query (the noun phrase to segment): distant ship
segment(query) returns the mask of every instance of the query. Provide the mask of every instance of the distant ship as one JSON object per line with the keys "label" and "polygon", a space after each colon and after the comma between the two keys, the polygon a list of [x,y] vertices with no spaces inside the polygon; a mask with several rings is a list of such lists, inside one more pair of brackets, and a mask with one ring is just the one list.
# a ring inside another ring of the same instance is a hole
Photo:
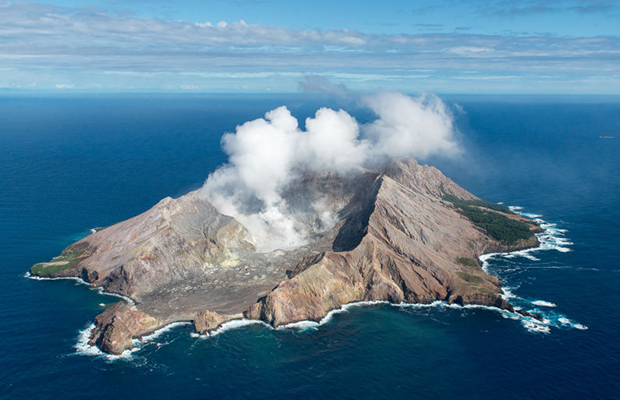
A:
{"label": "distant ship", "polygon": [[599,138],[606,139],[612,139],[615,137],[605,134],[604,135],[600,135]]}

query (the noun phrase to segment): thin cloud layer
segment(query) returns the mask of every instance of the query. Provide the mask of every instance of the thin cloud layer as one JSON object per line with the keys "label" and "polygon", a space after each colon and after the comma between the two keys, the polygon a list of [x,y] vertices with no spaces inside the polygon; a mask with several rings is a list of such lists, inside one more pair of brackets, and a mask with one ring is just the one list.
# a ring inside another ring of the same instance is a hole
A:
{"label": "thin cloud layer", "polygon": [[[2,61],[1,87],[52,89],[58,84],[72,85],[74,89],[109,90],[174,90],[239,91],[255,90],[296,91],[299,78],[307,74],[325,76],[358,90],[369,90],[381,87],[417,90],[463,91],[470,87],[483,92],[492,88],[506,92],[523,90],[524,86],[534,91],[541,87],[574,92],[586,90],[620,91],[620,39],[616,36],[586,37],[563,37],[515,33],[488,35],[465,33],[373,34],[354,30],[291,29],[243,22],[195,23],[138,17],[121,13],[112,14],[96,8],[69,8],[33,3],[2,3],[0,10],[0,57]],[[576,7],[605,7],[606,2],[574,2]],[[493,85],[471,84],[489,79],[496,79]],[[530,7],[534,2],[518,2],[516,7]]]}
{"label": "thin cloud layer", "polygon": [[490,0],[482,1],[473,0],[472,2],[478,4],[479,11],[484,13],[501,16],[517,16],[537,14],[569,12],[574,12],[582,14],[601,13],[606,13],[616,11],[619,5],[617,0],[514,0],[510,1],[502,0]]}

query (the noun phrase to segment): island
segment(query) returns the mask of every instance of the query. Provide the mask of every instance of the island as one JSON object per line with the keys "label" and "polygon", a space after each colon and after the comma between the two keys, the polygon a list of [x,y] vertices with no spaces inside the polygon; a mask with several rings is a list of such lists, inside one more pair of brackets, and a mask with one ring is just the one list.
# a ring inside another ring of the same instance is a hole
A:
{"label": "island", "polygon": [[[331,173],[304,174],[289,191],[301,203],[314,201],[320,196],[333,214],[338,216],[338,222],[327,230],[314,232],[307,244],[294,249],[259,252],[246,227],[233,218],[222,214],[197,190],[175,199],[167,197],[141,215],[102,229],[71,245],[51,261],[34,265],[29,272],[35,277],[78,277],[95,287],[129,298],[131,302],[118,302],[96,317],[90,343],[112,355],[132,348],[132,340],[175,322],[192,321],[196,333],[207,334],[232,319],[256,319],[276,327],[306,320],[319,321],[331,311],[349,303],[363,301],[386,301],[394,303],[429,303],[440,300],[448,303],[485,305],[515,311],[502,296],[500,280],[482,271],[478,256],[486,253],[511,251],[539,246],[535,233],[541,229],[529,220],[513,213],[505,206],[485,202],[459,186],[434,167],[420,164],[412,158],[401,158],[385,163],[375,171],[367,170],[346,177]],[[309,227],[316,222],[308,217]]]}

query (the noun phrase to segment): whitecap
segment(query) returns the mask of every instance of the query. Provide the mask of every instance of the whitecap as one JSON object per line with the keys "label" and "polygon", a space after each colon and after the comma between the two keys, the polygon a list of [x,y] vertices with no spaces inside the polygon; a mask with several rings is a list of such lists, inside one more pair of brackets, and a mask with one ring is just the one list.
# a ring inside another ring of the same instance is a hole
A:
{"label": "whitecap", "polygon": [[95,324],[91,323],[85,328],[79,331],[77,340],[74,346],[77,355],[102,357],[110,361],[122,359],[130,359],[133,353],[137,352],[143,348],[144,344],[152,342],[163,334],[177,327],[189,324],[191,322],[175,322],[158,329],[151,333],[140,338],[136,338],[132,339],[132,349],[125,350],[122,354],[118,355],[109,354],[102,351],[96,346],[89,344]]}
{"label": "whitecap", "polygon": [[204,335],[197,335],[201,338],[213,337],[221,334],[227,331],[236,329],[250,325],[258,324],[266,326],[272,328],[270,325],[260,320],[248,319],[242,318],[244,319],[237,319],[229,321],[224,323],[219,327],[215,330],[211,332]]}
{"label": "whitecap", "polygon": [[532,301],[531,304],[538,306],[544,307],[548,307],[553,308],[558,306],[554,303],[542,300],[535,300],[537,301]]}
{"label": "whitecap", "polygon": [[98,356],[104,354],[95,346],[88,344],[94,328],[96,324],[92,323],[82,330],[79,331],[77,341],[74,347],[76,349],[76,353],[81,355]]}
{"label": "whitecap", "polygon": [[[122,359],[129,359],[133,353],[140,349],[139,344],[131,350],[125,350],[121,355],[113,355],[102,352],[98,347],[89,344],[93,329],[95,328],[95,324],[91,323],[85,328],[79,331],[77,341],[74,347],[76,355],[101,357],[111,361]],[[131,342],[135,345],[135,341]]]}
{"label": "whitecap", "polygon": [[516,206],[508,206],[512,211],[521,216],[531,219],[543,229],[543,232],[535,234],[539,242],[538,247],[505,253],[491,253],[480,256],[479,258],[482,264],[482,268],[484,272],[489,273],[488,269],[489,265],[488,260],[496,256],[500,256],[506,258],[524,257],[532,261],[539,261],[541,260],[531,254],[539,251],[550,250],[555,250],[563,253],[572,251],[567,247],[574,244],[563,235],[568,230],[558,228],[556,224],[545,221],[540,214],[526,213],[522,211],[524,207]]}
{"label": "whitecap", "polygon": [[532,249],[528,249],[516,251],[508,253],[507,253],[502,257],[508,258],[521,257],[526,258],[533,261],[540,261],[540,259],[535,257],[529,253],[533,251],[537,249],[538,248],[534,248]]}
{"label": "whitecap", "polygon": [[190,325],[192,322],[183,321],[171,323],[162,327],[147,335],[140,337],[139,341],[143,343],[151,342],[153,341],[162,335],[177,327],[182,326]]}
{"label": "whitecap", "polygon": [[123,299],[129,306],[131,306],[135,305],[135,301],[129,297],[116,293],[109,292],[104,289],[103,287],[93,287],[91,284],[85,283],[91,286],[91,290],[95,290],[101,295],[107,296],[111,296]]}
{"label": "whitecap", "polygon": [[[377,305],[386,305],[403,309],[418,309],[441,308],[460,310],[477,309],[482,310],[486,310],[499,313],[503,318],[518,321],[529,331],[543,333],[550,333],[550,327],[555,326],[550,319],[544,317],[540,320],[511,311],[492,306],[470,304],[462,305],[438,300],[431,303],[393,303],[386,301],[366,301],[354,302],[346,304],[337,309],[332,310],[318,322],[307,320],[298,321],[274,329],[280,331],[291,330],[306,330],[310,329],[315,330],[325,324],[330,322],[335,314],[346,312],[351,308],[356,307],[363,307]],[[205,339],[216,336],[230,330],[237,329],[246,326],[256,324],[262,325],[269,329],[274,330],[272,326],[260,320],[246,319],[236,319],[225,323],[215,330],[209,333],[203,335],[193,332],[189,335],[193,338]],[[586,329],[588,328],[578,324],[572,324],[575,329]],[[544,302],[548,304],[554,304],[549,302]]]}
{"label": "whitecap", "polygon": [[392,307],[393,306],[401,308],[417,308],[424,309],[422,308],[444,307],[450,307],[451,305],[445,302],[437,300],[431,303],[399,303],[395,304],[389,303]]}
{"label": "whitecap", "polygon": [[589,328],[585,325],[578,323],[575,322],[565,317],[561,317],[557,319],[562,325],[570,327],[575,329],[582,330],[588,330]]}
{"label": "whitecap", "polygon": [[69,280],[73,280],[79,284],[89,286],[91,290],[95,290],[99,292],[100,295],[117,297],[123,299],[127,304],[131,306],[135,304],[134,300],[129,297],[116,293],[108,292],[102,287],[96,287],[92,284],[78,277],[46,277],[34,276],[29,273],[31,272],[25,272],[24,277],[29,279],[41,281]]}
{"label": "whitecap", "polygon": [[341,313],[348,312],[349,309],[356,307],[360,307],[376,305],[394,305],[386,301],[379,300],[375,301],[360,301],[348,303],[343,305],[339,308],[330,311],[319,321],[303,320],[287,324],[277,328],[278,330],[285,329],[298,329],[302,330],[311,329],[316,329],[320,326],[327,324],[332,320],[334,315]]}
{"label": "whitecap", "polygon": [[302,331],[309,330],[317,330],[320,325],[319,322],[303,320],[304,321],[300,321],[287,324],[277,328],[278,330],[291,329]]}
{"label": "whitecap", "polygon": [[522,213],[521,215],[527,218],[532,219],[538,219],[542,218],[543,215],[539,214],[529,213]]}
{"label": "whitecap", "polygon": [[548,325],[538,322],[534,322],[534,320],[529,319],[523,319],[521,322],[524,327],[530,332],[537,333],[542,333],[546,334],[550,333],[550,328]]}
{"label": "whitecap", "polygon": [[501,297],[505,300],[507,300],[516,298],[518,297],[514,294],[513,290],[515,290],[519,287],[511,287],[505,286],[503,287],[502,288],[502,292]]}
{"label": "whitecap", "polygon": [[77,283],[85,285],[90,286],[90,284],[82,279],[78,277],[44,277],[33,275],[30,274],[30,272],[26,272],[23,276],[26,278],[34,280],[43,281],[67,280],[72,280],[77,282]]}
{"label": "whitecap", "polygon": [[478,256],[481,263],[481,267],[484,272],[488,274],[490,274],[489,268],[490,262],[489,264],[489,260],[497,256],[499,256],[503,253],[489,253]]}

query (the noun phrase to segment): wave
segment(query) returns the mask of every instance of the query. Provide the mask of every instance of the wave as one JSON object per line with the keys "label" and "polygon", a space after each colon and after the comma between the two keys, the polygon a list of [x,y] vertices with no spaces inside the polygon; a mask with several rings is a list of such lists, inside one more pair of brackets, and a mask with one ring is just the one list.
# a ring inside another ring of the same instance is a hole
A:
{"label": "wave", "polygon": [[[438,300],[428,304],[416,303],[391,303],[387,301],[364,301],[349,303],[331,311],[319,321],[304,320],[288,324],[275,328],[261,320],[245,319],[239,319],[228,321],[215,330],[206,334],[190,333],[190,337],[200,339],[207,339],[215,337],[229,331],[242,328],[251,325],[261,325],[269,330],[282,331],[298,331],[316,330],[320,327],[332,321],[334,315],[347,312],[352,308],[382,305],[403,309],[419,309],[442,308],[458,310],[466,310],[475,309],[491,311],[499,314],[504,318],[519,321],[526,330],[532,333],[550,334],[552,327],[568,327],[581,330],[588,330],[587,326],[574,322],[563,316],[555,318],[545,318],[541,320],[515,312],[492,306],[470,304],[466,305],[461,305]],[[133,339],[133,350],[127,350],[120,355],[111,355],[104,353],[96,347],[88,344],[92,331],[96,327],[92,323],[80,332],[75,346],[76,354],[101,357],[110,361],[131,359],[133,354],[142,349],[146,343],[153,342],[163,334],[177,327],[192,324],[188,322],[176,322],[165,326],[140,339]],[[553,303],[538,301],[549,304]]]}
{"label": "wave", "polygon": [[551,320],[545,318],[541,321],[532,317],[522,315],[518,313],[492,306],[470,304],[462,305],[438,300],[431,303],[424,304],[418,303],[392,303],[385,301],[369,301],[350,303],[337,310],[333,310],[317,324],[320,325],[329,321],[334,314],[346,311],[353,307],[360,307],[381,304],[402,309],[419,309],[442,308],[458,310],[469,310],[474,309],[491,311],[498,313],[504,318],[514,320],[520,320],[523,326],[530,332],[546,333],[550,332],[549,326],[553,323]]}
{"label": "wave", "polygon": [[563,235],[569,231],[557,227],[557,224],[548,222],[542,219],[542,215],[522,212],[523,207],[517,206],[509,206],[510,210],[519,215],[532,220],[540,226],[543,232],[535,234],[539,242],[539,246],[534,248],[505,252],[489,253],[481,255],[479,258],[482,264],[482,269],[489,274],[489,260],[500,257],[507,259],[519,257],[527,258],[532,261],[540,261],[540,259],[531,254],[541,251],[554,250],[561,252],[568,252],[573,251],[568,247],[574,244],[567,238]]}
{"label": "wave", "polygon": [[224,323],[214,330],[205,334],[201,334],[194,332],[190,334],[191,337],[205,339],[217,336],[227,331],[238,329],[245,326],[258,324],[273,329],[273,327],[263,321],[243,318],[229,321]]}
{"label": "wave", "polygon": [[[113,355],[102,352],[98,347],[89,344],[90,338],[95,327],[95,323],[90,323],[87,327],[79,331],[77,341],[74,347],[76,355],[87,356],[92,356],[104,358],[109,361],[112,361],[125,359],[130,359],[133,353],[137,352],[140,348],[140,346],[135,346],[130,350],[125,350],[121,355]],[[133,344],[140,344],[136,343]]]}
{"label": "wave", "polygon": [[558,306],[554,303],[542,300],[535,300],[537,301],[532,301],[531,304],[538,306],[545,307],[547,307],[554,308]]}
{"label": "wave", "polygon": [[192,323],[188,321],[183,321],[179,322],[176,322],[168,324],[162,327],[147,335],[141,337],[141,339],[138,339],[140,342],[145,343],[151,342],[158,338],[162,335],[178,327],[183,326],[191,325]]}
{"label": "wave", "polygon": [[565,325],[581,330],[585,330],[589,329],[587,326],[574,322],[567,318],[563,317],[561,318],[558,319],[558,320],[561,324]]}
{"label": "wave", "polygon": [[131,306],[135,305],[135,301],[129,297],[119,294],[106,291],[103,287],[91,287],[91,290],[96,290],[99,294],[107,296],[111,296],[123,299],[127,304]]}
{"label": "wave", "polygon": [[506,286],[502,287],[502,293],[501,297],[505,300],[507,301],[511,299],[517,298],[513,291],[518,289],[521,285],[518,285],[514,286]]}
{"label": "wave", "polygon": [[530,254],[531,253],[531,249],[524,249],[526,250],[522,250],[511,252],[512,253],[507,253],[502,257],[509,258],[522,257],[534,261],[540,261],[540,259]]}
{"label": "wave", "polygon": [[89,286],[90,289],[97,291],[100,295],[117,297],[123,299],[127,304],[131,306],[135,305],[135,301],[129,297],[116,293],[106,291],[103,287],[96,287],[92,284],[78,277],[46,277],[34,276],[29,273],[31,272],[26,272],[23,276],[28,279],[43,281],[67,280],[71,280],[75,281],[79,284]]}
{"label": "wave", "polygon": [[527,218],[532,219],[537,219],[542,217],[544,215],[539,214],[529,213],[523,213],[522,211],[521,215]]}
{"label": "wave", "polygon": [[[474,309],[485,310],[499,313],[503,318],[521,321],[522,326],[530,332],[537,333],[550,333],[550,327],[555,326],[554,321],[548,318],[543,318],[542,321],[535,318],[518,313],[492,306],[478,305],[473,304],[461,305],[438,300],[431,303],[391,303],[387,301],[362,301],[349,303],[331,311],[319,321],[304,320],[284,325],[274,329],[271,325],[259,320],[255,320],[243,319],[230,321],[224,324],[219,328],[209,334],[202,335],[195,333],[191,333],[191,337],[205,339],[216,336],[230,330],[237,329],[248,325],[257,324],[262,325],[268,329],[280,331],[299,331],[316,330],[320,327],[332,321],[334,315],[346,312],[355,307],[363,307],[381,305],[385,305],[401,309],[421,309],[442,308],[458,310],[467,310]],[[577,325],[582,326],[578,324],[573,324],[578,330]]]}
{"label": "wave", "polygon": [[524,328],[531,332],[549,334],[551,331],[549,326],[545,324],[533,322],[533,321],[522,320],[522,324]]}
{"label": "wave", "polygon": [[[74,346],[76,355],[101,357],[109,361],[124,360],[128,360],[132,359],[133,354],[141,350],[145,344],[151,343],[164,334],[178,327],[192,324],[189,322],[176,322],[165,325],[151,333],[140,338],[136,338],[132,339],[132,350],[125,350],[121,355],[114,355],[103,352],[97,347],[89,344],[95,324],[91,323],[86,327],[78,332],[77,342]],[[156,344],[159,346],[162,344],[158,343]]]}
{"label": "wave", "polygon": [[32,275],[31,276],[30,272],[26,272],[23,276],[25,278],[35,280],[44,281],[65,280],[73,280],[81,284],[82,284],[89,286],[92,285],[78,277],[43,277]]}
{"label": "wave", "polygon": [[[518,257],[522,257],[535,262],[541,260],[530,253],[542,251],[554,250],[564,253],[572,251],[569,247],[574,244],[565,236],[568,230],[560,228],[554,223],[550,223],[542,219],[542,215],[524,212],[522,206],[508,206],[512,211],[519,215],[534,220],[544,231],[536,235],[539,241],[539,247],[504,253],[488,253],[479,257],[484,271],[489,274],[497,271],[490,271],[491,260],[512,259]],[[574,322],[563,315],[545,309],[558,307],[555,303],[543,300],[528,300],[517,295],[514,291],[518,289],[520,284],[508,286],[504,286],[502,296],[506,300],[529,308],[529,312],[538,314],[543,317],[543,321],[528,317],[519,318],[522,324],[528,331],[549,334],[552,327],[559,328],[572,328],[586,331],[587,326]],[[520,268],[512,268],[509,272],[515,272]],[[501,269],[496,272],[505,271],[507,269]],[[549,268],[563,268],[561,267],[545,267]],[[535,307],[545,307],[541,310]]]}

